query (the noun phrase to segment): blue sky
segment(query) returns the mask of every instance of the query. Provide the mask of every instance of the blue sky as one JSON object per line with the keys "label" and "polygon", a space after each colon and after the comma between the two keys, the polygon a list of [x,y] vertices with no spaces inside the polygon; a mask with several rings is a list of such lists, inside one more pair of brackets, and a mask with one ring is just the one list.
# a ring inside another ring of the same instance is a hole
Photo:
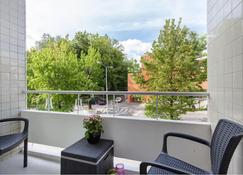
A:
{"label": "blue sky", "polygon": [[107,34],[111,37],[120,41],[120,42],[125,48],[125,53],[129,58],[133,57],[138,58],[151,48],[152,41],[157,38],[159,31],[163,26],[165,19],[172,18],[179,19],[181,16],[183,19],[183,23],[189,27],[192,30],[201,34],[206,34],[206,0],[120,0],[122,1],[114,0],[27,0],[27,49],[34,45],[35,41],[39,40],[43,33],[48,33],[54,36],[59,35],[65,36],[64,35],[68,34],[72,37],[77,31],[87,31],[93,33]]}

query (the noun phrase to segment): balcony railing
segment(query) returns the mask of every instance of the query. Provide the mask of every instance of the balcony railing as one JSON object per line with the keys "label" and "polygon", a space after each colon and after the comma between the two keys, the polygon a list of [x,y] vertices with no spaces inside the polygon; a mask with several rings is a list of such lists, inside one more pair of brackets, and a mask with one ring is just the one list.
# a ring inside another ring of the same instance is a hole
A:
{"label": "balcony railing", "polygon": [[136,116],[141,117],[164,118],[170,118],[174,116],[178,116],[182,114],[186,114],[187,112],[206,111],[209,94],[206,92],[140,92],[118,91],[59,91],[45,90],[41,91],[37,90],[26,90],[28,104],[26,109],[48,111],[66,112],[78,114],[82,115],[99,114],[103,114],[115,116]]}

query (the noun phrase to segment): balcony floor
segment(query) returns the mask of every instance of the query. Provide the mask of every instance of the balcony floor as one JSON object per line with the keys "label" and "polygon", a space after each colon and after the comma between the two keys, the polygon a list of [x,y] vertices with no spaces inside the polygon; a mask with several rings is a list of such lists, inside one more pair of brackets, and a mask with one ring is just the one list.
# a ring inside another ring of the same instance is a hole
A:
{"label": "balcony floor", "polygon": [[[6,159],[0,161],[0,174],[60,174],[60,163],[59,161],[55,161],[30,155],[28,157],[28,166],[27,168],[23,168],[23,155],[22,153],[18,153]],[[127,170],[126,170],[126,174],[139,174],[133,171]],[[116,163],[116,157],[114,163]]]}
{"label": "balcony floor", "polygon": [[0,174],[60,174],[60,163],[58,162],[52,161],[45,159],[32,156],[28,156],[28,166],[27,168],[23,168],[23,155],[22,153],[18,153],[18,154],[12,156],[8,158],[1,161],[0,164]]}

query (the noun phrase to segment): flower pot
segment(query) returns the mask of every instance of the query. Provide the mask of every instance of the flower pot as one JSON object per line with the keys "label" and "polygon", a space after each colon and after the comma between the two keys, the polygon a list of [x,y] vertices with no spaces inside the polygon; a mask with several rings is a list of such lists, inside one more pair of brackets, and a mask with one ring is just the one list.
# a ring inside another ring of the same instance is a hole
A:
{"label": "flower pot", "polygon": [[92,133],[94,134],[90,134],[88,140],[87,138],[88,143],[92,144],[96,144],[99,143],[101,135],[101,133]]}

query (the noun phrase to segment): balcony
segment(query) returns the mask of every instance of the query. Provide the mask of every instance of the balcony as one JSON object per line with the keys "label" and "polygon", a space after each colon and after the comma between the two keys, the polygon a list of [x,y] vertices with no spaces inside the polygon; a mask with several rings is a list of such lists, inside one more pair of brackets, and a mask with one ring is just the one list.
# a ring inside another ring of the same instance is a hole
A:
{"label": "balcony", "polygon": [[[208,82],[209,86],[208,93],[162,92],[94,92],[72,91],[27,91],[26,80],[26,0],[0,0],[0,119],[15,117],[24,117],[30,119],[29,142],[29,164],[28,168],[22,168],[22,146],[0,157],[0,174],[60,174],[60,151],[84,136],[84,130],[82,124],[83,119],[91,114],[100,114],[104,120],[104,128],[105,132],[102,137],[114,140],[115,146],[115,163],[123,162],[129,173],[137,173],[140,162],[144,160],[154,160],[161,150],[164,134],[171,131],[185,133],[210,140],[211,136],[211,129],[213,130],[220,119],[225,118],[242,124],[243,118],[243,66],[242,62],[243,54],[242,20],[243,2],[238,0],[225,1],[207,0],[208,58]],[[209,150],[203,146],[183,140],[170,138],[169,143],[169,153],[178,158],[205,169],[210,169]],[[234,155],[230,166],[229,173],[242,173],[243,155],[243,143],[241,142]],[[161,108],[164,99],[170,98],[178,102],[173,104],[179,108],[185,107],[187,111],[179,111],[180,115],[172,115]],[[0,123],[0,135],[18,132],[21,128],[20,123],[12,123],[5,125]],[[180,100],[192,100],[192,104],[185,106]],[[98,100],[89,104],[88,99],[92,97]],[[72,97],[68,103],[64,100],[66,96]],[[60,98],[58,105],[53,98]],[[127,100],[132,97],[132,101]]]}
{"label": "balcony", "polygon": [[[16,161],[23,156],[18,154],[4,161],[0,172],[7,173],[13,173],[17,172],[24,173],[59,173],[60,169],[60,153],[62,149],[72,144],[84,136],[84,130],[82,126],[82,122],[84,118],[91,114],[98,113],[103,117],[104,133],[101,137],[114,140],[115,163],[121,162],[125,164],[125,168],[130,172],[138,172],[140,162],[146,160],[154,160],[161,150],[163,140],[163,135],[169,132],[177,132],[191,134],[209,140],[211,136],[211,128],[210,123],[194,118],[193,122],[187,119],[177,120],[167,120],[156,117],[149,117],[136,115],[130,116],[121,114],[118,109],[122,110],[123,106],[133,105],[132,103],[128,104],[126,100],[122,103],[115,103],[117,96],[139,95],[148,96],[155,99],[155,110],[158,111],[158,105],[160,97],[164,96],[175,97],[179,98],[184,97],[193,98],[198,103],[198,99],[202,99],[207,101],[208,93],[194,93],[138,92],[103,92],[65,91],[25,91],[31,98],[33,94],[45,95],[47,98],[42,111],[33,106],[29,106],[30,109],[21,111],[21,117],[29,118],[30,123],[29,134],[29,153],[30,157],[29,161],[30,165],[26,169],[22,169],[22,161]],[[180,139],[169,139],[169,152],[173,155],[194,165],[202,167],[206,169],[210,169],[209,160],[209,150],[203,146]],[[75,95],[72,111],[67,112],[53,111],[53,105],[50,100],[53,95]],[[82,103],[77,106],[77,101],[80,101],[83,95],[92,95],[90,96],[106,95],[110,96],[108,105],[93,105],[92,109],[88,110],[88,104]],[[190,112],[189,116],[197,116],[199,111]],[[11,166],[13,162],[19,162],[14,164],[13,169],[6,168]],[[82,110],[86,110],[85,114]],[[41,167],[45,167],[44,171]]]}

